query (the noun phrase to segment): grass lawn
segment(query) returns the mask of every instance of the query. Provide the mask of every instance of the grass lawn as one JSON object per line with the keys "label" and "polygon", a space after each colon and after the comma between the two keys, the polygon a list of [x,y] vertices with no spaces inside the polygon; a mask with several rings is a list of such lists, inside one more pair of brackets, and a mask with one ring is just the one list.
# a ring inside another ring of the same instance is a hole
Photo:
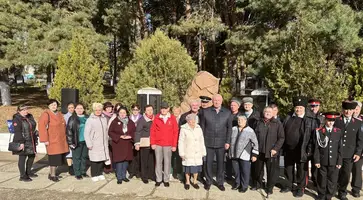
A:
{"label": "grass lawn", "polygon": [[[15,113],[18,105],[25,104],[29,106],[29,110],[36,120],[38,120],[43,110],[47,108],[47,103],[48,99],[45,88],[43,88],[28,86],[24,86],[16,88],[11,88],[12,106],[0,106],[0,133],[8,132],[7,123],[6,125],[6,120],[11,119]],[[115,96],[112,91],[112,87],[104,87],[104,94],[106,101],[111,101],[112,103],[116,103]]]}

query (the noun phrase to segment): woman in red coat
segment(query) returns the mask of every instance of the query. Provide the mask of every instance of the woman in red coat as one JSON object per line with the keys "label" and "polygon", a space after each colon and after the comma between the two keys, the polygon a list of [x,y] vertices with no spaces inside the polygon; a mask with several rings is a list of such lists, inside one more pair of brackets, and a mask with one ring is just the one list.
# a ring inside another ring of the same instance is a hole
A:
{"label": "woman in red coat", "polygon": [[116,166],[117,184],[122,184],[122,181],[129,182],[129,179],[126,178],[126,172],[128,167],[129,161],[133,160],[133,142],[135,134],[136,129],[135,124],[132,120],[130,120],[128,116],[128,112],[126,107],[120,107],[117,111],[117,117],[111,123],[109,129],[109,135],[112,140],[112,146],[113,152],[112,159]]}

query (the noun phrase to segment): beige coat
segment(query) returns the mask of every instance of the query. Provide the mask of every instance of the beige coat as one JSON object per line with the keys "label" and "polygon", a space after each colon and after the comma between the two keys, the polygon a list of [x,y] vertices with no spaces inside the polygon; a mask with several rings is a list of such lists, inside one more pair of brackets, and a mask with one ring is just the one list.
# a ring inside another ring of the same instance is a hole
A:
{"label": "beige coat", "polygon": [[89,150],[89,155],[90,161],[96,162],[105,161],[109,161],[110,159],[109,155],[108,142],[108,128],[107,119],[103,115],[99,116],[95,116],[94,114],[91,114],[89,118],[87,120],[85,126],[84,135],[87,147],[93,149]]}
{"label": "beige coat", "polygon": [[178,144],[179,154],[180,156],[185,158],[182,162],[183,166],[198,166],[203,164],[203,157],[206,156],[206,148],[204,144],[204,140],[203,133],[201,128],[197,123],[195,128],[193,130],[187,123],[183,125],[182,124],[180,131],[179,141]]}

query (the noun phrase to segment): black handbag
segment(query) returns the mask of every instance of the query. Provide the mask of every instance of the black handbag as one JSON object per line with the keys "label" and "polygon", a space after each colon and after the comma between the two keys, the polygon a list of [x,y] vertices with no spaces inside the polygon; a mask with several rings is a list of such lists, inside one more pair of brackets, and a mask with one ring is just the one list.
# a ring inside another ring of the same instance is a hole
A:
{"label": "black handbag", "polygon": [[15,142],[11,142],[11,135],[14,135],[10,133],[9,142],[8,151],[17,152],[19,152],[23,149],[20,149],[20,145],[22,144]]}

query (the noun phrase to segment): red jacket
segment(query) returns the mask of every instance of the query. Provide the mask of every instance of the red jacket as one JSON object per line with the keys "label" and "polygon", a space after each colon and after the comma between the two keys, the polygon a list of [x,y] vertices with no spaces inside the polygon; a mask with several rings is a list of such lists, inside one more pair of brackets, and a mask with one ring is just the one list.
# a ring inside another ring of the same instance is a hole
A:
{"label": "red jacket", "polygon": [[173,115],[171,113],[165,124],[162,118],[160,118],[160,114],[157,114],[152,124],[150,131],[150,144],[152,145],[167,146],[177,147],[178,135],[178,125],[176,119],[177,118]]}

